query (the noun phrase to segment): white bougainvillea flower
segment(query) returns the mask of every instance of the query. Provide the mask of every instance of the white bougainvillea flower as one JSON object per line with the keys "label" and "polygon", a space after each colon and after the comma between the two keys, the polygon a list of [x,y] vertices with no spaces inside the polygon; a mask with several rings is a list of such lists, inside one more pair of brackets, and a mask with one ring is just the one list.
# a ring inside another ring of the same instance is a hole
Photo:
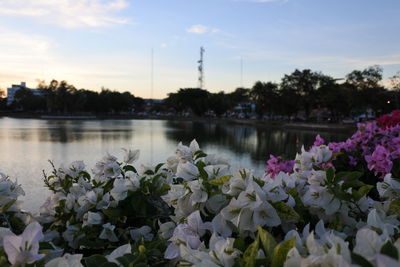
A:
{"label": "white bougainvillea flower", "polygon": [[66,175],[67,174],[74,178],[78,176],[78,174],[85,170],[86,166],[83,161],[74,161],[68,166],[68,170],[66,171]]}
{"label": "white bougainvillea flower", "polygon": [[235,262],[235,259],[241,255],[241,252],[233,247],[235,239],[233,238],[228,238],[226,239],[222,237],[218,236],[214,233],[213,234],[210,239],[210,245],[209,245],[211,252],[210,250],[209,254],[213,260],[215,262],[222,266],[233,266]]}
{"label": "white bougainvillea flower", "polygon": [[76,234],[80,229],[78,226],[72,225],[67,224],[67,228],[63,233],[62,235],[64,239],[65,240],[67,241],[69,246],[73,248],[77,248],[78,241],[81,237],[82,238],[84,237],[82,236],[77,237]]}
{"label": "white bougainvillea flower", "polygon": [[176,174],[176,176],[182,178],[187,181],[195,179],[199,174],[199,172],[197,166],[192,163],[188,161],[180,161],[178,164]]}
{"label": "white bougainvillea flower", "polygon": [[166,195],[161,196],[161,197],[168,205],[176,208],[179,199],[180,199],[188,193],[188,190],[182,184],[178,184],[174,185],[175,184],[171,185],[170,184],[170,189]]}
{"label": "white bougainvillea flower", "polygon": [[384,180],[383,182],[378,182],[377,185],[377,189],[379,193],[380,196],[384,198],[392,199],[400,196],[400,182],[399,182],[392,178],[390,173],[385,175]]}
{"label": "white bougainvillea flower", "polygon": [[83,255],[81,254],[76,254],[72,255],[67,253],[60,257],[56,258],[49,261],[49,262],[45,264],[45,267],[60,267],[58,266],[67,267],[83,267],[83,264],[82,266],[81,262]]}
{"label": "white bougainvillea flower", "polygon": [[212,228],[215,233],[217,233],[223,237],[230,237],[232,233],[232,225],[223,217],[221,213],[219,213],[213,218],[212,223]]}
{"label": "white bougainvillea flower", "polygon": [[233,177],[227,182],[223,184],[222,191],[225,194],[236,197],[243,191],[246,189],[246,182],[240,177]]}
{"label": "white bougainvillea flower", "polygon": [[396,260],[395,259],[382,254],[377,254],[375,257],[376,266],[381,267],[400,267],[400,262]]}
{"label": "white bougainvillea flower", "polygon": [[43,237],[42,228],[37,222],[33,222],[27,226],[22,234],[18,236],[16,235],[10,235],[4,236],[3,240],[4,250],[10,263],[14,265],[19,265],[30,264],[44,257],[44,254],[38,254],[39,250],[39,242]]}
{"label": "white bougainvillea flower", "polygon": [[121,169],[120,165],[116,162],[111,162],[107,163],[104,169],[104,174],[106,177],[110,177],[114,178],[119,176],[121,173]]}
{"label": "white bougainvillea flower", "polygon": [[385,240],[384,240],[374,231],[368,228],[363,228],[358,231],[356,235],[356,246],[355,246],[353,251],[371,261],[374,259],[375,255],[379,253],[383,245]]}
{"label": "white bougainvillea flower", "polygon": [[171,241],[165,252],[164,257],[168,259],[173,259],[179,257],[180,253],[179,254],[180,248],[179,249],[180,244],[184,244],[192,249],[198,249],[201,243],[200,238],[205,234],[206,230],[210,228],[208,224],[203,222],[200,215],[200,212],[197,210],[188,216],[186,223],[180,224],[174,229],[173,236],[168,240]]}
{"label": "white bougainvillea flower", "polygon": [[171,222],[162,223],[158,222],[159,228],[159,229],[158,233],[160,237],[164,239],[168,239],[172,237],[174,230],[176,226],[176,225],[174,222],[170,221]]}
{"label": "white bougainvillea flower", "polygon": [[8,228],[0,227],[0,247],[3,247],[3,239],[4,237],[9,235],[13,235],[13,232]]}
{"label": "white bougainvillea flower", "polygon": [[119,240],[117,236],[116,236],[114,232],[115,228],[115,226],[109,223],[105,223],[107,224],[103,224],[103,229],[99,236],[100,239],[105,239],[110,241],[111,242],[116,242]]}
{"label": "white bougainvillea flower", "polygon": [[393,235],[396,229],[398,230],[399,221],[395,218],[398,216],[386,216],[386,215],[383,211],[379,212],[377,209],[373,209],[368,213],[367,224],[370,226],[380,229],[385,233],[389,234],[390,236]]}
{"label": "white bougainvillea flower", "polygon": [[130,164],[131,164],[137,161],[140,155],[140,150],[129,150],[122,148],[122,149],[124,152],[124,159],[123,159],[125,163]]}
{"label": "white bougainvillea flower", "polygon": [[332,157],[332,152],[327,146],[323,145],[319,146],[315,146],[311,148],[310,153],[311,153],[313,158],[314,164],[318,165],[322,163],[328,162]]}
{"label": "white bougainvillea flower", "polygon": [[98,212],[92,212],[88,211],[83,217],[83,226],[90,225],[98,225],[102,223],[102,215]]}
{"label": "white bougainvillea flower", "polygon": [[207,210],[215,214],[217,214],[223,207],[227,205],[228,201],[228,200],[225,195],[221,194],[215,194],[208,199],[206,203]]}
{"label": "white bougainvillea flower", "polygon": [[268,201],[264,201],[261,205],[254,209],[253,220],[255,225],[266,226],[276,226],[281,224],[281,220],[277,213],[275,209]]}
{"label": "white bougainvillea flower", "polygon": [[188,247],[183,244],[181,244],[178,249],[179,249],[180,254],[183,259],[191,264],[191,266],[202,267],[219,267],[222,265],[217,264],[214,262],[212,257],[207,253],[203,251],[192,249]]}
{"label": "white bougainvillea flower", "polygon": [[195,205],[198,203],[202,203],[206,202],[208,198],[208,194],[203,185],[203,180],[201,179],[197,179],[199,180],[194,180],[187,183],[192,193],[190,197],[191,204],[194,206]]}
{"label": "white bougainvillea flower", "polygon": [[132,239],[137,242],[138,241],[139,241],[143,238],[144,240],[148,240],[148,241],[153,239],[153,235],[151,232],[152,229],[148,226],[146,225],[139,228],[134,229],[130,230],[130,234]]}
{"label": "white bougainvillea flower", "polygon": [[117,260],[117,258],[121,257],[127,254],[131,254],[132,253],[132,249],[130,244],[125,244],[127,245],[123,245],[117,248],[108,255],[106,255],[106,257],[108,261],[116,264],[119,266],[120,266],[120,264]]}
{"label": "white bougainvillea flower", "polygon": [[119,201],[123,200],[127,197],[128,191],[129,190],[134,187],[130,184],[130,180],[122,178],[118,178],[114,180],[113,187],[110,192],[111,196],[117,201]]}

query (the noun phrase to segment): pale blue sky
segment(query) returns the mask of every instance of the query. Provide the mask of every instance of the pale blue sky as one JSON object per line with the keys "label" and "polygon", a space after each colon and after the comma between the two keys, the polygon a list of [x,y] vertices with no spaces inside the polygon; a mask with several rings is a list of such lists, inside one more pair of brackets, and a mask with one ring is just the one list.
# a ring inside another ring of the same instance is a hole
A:
{"label": "pale blue sky", "polygon": [[222,90],[229,92],[240,86],[240,58],[243,58],[243,85],[249,87],[257,80],[279,82],[283,75],[291,73],[295,68],[309,68],[339,78],[355,69],[361,69],[377,64],[383,66],[385,79],[400,71],[400,1],[396,0],[227,0],[16,0],[0,0],[0,88],[6,88],[12,83],[27,81],[29,86],[35,87],[38,80],[64,79],[79,88],[99,90],[102,86],[122,91],[128,90],[141,97],[151,97],[150,75],[151,49],[154,49],[154,98],[161,98],[180,88],[197,86],[197,62],[201,45],[205,46],[205,88],[214,92]]}

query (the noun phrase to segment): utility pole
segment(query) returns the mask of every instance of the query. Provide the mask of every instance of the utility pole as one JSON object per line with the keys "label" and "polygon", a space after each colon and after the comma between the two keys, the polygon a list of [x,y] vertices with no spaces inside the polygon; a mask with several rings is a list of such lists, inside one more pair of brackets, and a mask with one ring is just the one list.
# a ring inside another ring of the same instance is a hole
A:
{"label": "utility pole", "polygon": [[199,75],[198,81],[200,90],[201,89],[203,89],[204,85],[204,74],[203,61],[203,57],[205,50],[203,47],[204,46],[201,46],[200,51],[200,60],[198,61],[199,65],[198,67]]}
{"label": "utility pole", "polygon": [[243,57],[241,57],[240,66],[240,85],[242,89],[243,87]]}

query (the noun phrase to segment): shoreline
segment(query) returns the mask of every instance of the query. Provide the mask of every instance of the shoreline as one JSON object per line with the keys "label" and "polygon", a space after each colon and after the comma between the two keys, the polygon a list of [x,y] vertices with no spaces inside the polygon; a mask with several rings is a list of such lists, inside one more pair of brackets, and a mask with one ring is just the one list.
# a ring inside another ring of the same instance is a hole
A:
{"label": "shoreline", "polygon": [[17,119],[30,119],[53,120],[159,120],[182,121],[207,122],[218,123],[229,123],[259,127],[281,128],[306,130],[325,131],[352,131],[356,129],[356,123],[328,123],[306,122],[276,121],[253,119],[222,118],[200,117],[187,117],[165,116],[156,116],[150,115],[146,116],[142,116],[130,114],[118,114],[114,115],[104,114],[95,115],[91,114],[73,115],[57,115],[43,114],[21,113],[9,113],[5,112],[0,114],[0,117],[7,117]]}

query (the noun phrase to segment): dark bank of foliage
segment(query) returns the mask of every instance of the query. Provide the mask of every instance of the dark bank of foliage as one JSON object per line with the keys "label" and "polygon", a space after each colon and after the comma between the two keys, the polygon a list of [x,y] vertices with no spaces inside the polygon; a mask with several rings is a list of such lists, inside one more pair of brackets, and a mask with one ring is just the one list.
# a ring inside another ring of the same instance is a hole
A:
{"label": "dark bank of foliage", "polygon": [[[343,79],[335,79],[327,75],[307,69],[303,70],[296,70],[292,73],[284,76],[280,83],[266,82],[257,81],[251,89],[239,88],[231,93],[213,93],[197,88],[189,88],[181,89],[175,93],[170,93],[166,99],[166,104],[178,112],[190,110],[197,115],[203,115],[210,111],[218,116],[226,113],[239,105],[250,101],[255,104],[255,112],[261,117],[266,116],[295,116],[301,113],[306,119],[310,118],[313,110],[325,111],[333,121],[345,118],[357,113],[361,114],[370,108],[377,115],[398,108],[399,90],[390,90],[381,85],[382,77],[382,68],[374,66],[361,71],[356,69],[350,73]],[[393,89],[397,89],[396,84],[392,84]],[[391,80],[395,81],[396,75]],[[398,87],[399,82],[397,78]]]}
{"label": "dark bank of foliage", "polygon": [[[146,106],[144,100],[127,92],[122,93],[103,88],[100,93],[84,89],[78,89],[64,81],[59,82],[54,80],[48,84],[40,83],[38,88],[44,91],[43,96],[34,95],[32,91],[22,89],[16,92],[14,103],[7,109],[27,111],[39,111],[55,113],[74,113],[78,112],[95,113],[112,113],[135,112],[144,110],[160,114],[171,114],[171,111],[183,114],[201,116],[237,116],[248,117],[256,115],[260,118],[282,119],[289,118],[300,118],[304,120],[315,119],[317,115],[319,120],[340,121],[345,118],[354,117],[370,110],[376,115],[386,113],[394,109],[399,109],[400,74],[390,78],[391,84],[387,87],[382,86],[382,69],[378,66],[374,66],[361,70],[355,70],[348,74],[342,79],[337,79],[319,72],[308,69],[296,70],[290,74],[284,75],[280,83],[258,81],[250,88],[238,88],[234,91],[229,93],[222,92],[212,93],[206,90],[198,88],[183,88],[170,94],[163,102],[155,101]],[[7,108],[4,90],[0,95],[0,110]]]}
{"label": "dark bank of foliage", "polygon": [[34,95],[30,89],[21,89],[16,92],[14,97],[15,99],[10,108],[14,110],[31,111],[40,111],[56,113],[74,113],[79,112],[102,113],[116,113],[136,111],[143,109],[144,101],[142,98],[136,97],[129,92],[123,92],[113,91],[104,88],[99,92],[83,89],[78,89],[64,81],[59,82],[54,80],[48,84],[40,83],[38,89],[43,91],[43,95]]}

